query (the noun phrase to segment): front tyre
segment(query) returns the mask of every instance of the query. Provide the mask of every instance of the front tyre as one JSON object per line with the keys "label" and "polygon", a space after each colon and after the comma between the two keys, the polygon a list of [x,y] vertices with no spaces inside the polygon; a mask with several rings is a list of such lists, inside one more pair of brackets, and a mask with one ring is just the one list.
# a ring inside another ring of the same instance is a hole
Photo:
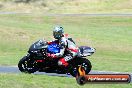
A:
{"label": "front tyre", "polygon": [[36,67],[35,69],[33,62],[32,64],[32,61],[30,61],[29,56],[25,56],[19,61],[18,66],[18,67],[21,72],[28,73],[33,73],[37,71]]}

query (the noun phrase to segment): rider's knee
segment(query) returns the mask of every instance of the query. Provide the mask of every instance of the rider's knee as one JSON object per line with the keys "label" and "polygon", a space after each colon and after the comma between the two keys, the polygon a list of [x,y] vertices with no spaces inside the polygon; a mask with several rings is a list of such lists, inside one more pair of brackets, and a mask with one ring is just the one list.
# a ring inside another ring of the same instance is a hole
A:
{"label": "rider's knee", "polygon": [[58,65],[61,66],[66,66],[64,67],[68,66],[68,62],[64,59],[66,58],[62,58],[58,61]]}

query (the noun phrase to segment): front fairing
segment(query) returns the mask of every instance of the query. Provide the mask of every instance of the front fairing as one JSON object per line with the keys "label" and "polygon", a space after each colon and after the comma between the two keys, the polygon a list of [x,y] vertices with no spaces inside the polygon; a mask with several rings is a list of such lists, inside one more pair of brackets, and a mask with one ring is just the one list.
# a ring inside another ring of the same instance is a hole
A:
{"label": "front fairing", "polygon": [[44,42],[46,41],[40,40],[34,43],[30,46],[29,51],[35,51],[45,48],[47,48],[47,44]]}

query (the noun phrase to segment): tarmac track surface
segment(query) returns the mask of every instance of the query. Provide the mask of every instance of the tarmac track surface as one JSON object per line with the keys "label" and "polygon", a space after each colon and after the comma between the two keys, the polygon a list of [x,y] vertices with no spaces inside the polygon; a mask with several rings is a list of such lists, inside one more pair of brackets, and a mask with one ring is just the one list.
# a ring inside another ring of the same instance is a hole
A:
{"label": "tarmac track surface", "polygon": [[[18,68],[17,66],[0,66],[0,73],[7,73],[20,74],[21,73]],[[97,71],[93,70],[88,74],[130,74],[130,75],[132,79],[132,73],[123,72],[119,72],[107,71]],[[53,76],[66,77],[73,77],[71,75],[63,74],[50,73],[40,72],[36,72],[32,74],[43,75]],[[132,83],[132,80],[131,81]]]}
{"label": "tarmac track surface", "polygon": [[[108,13],[104,13],[100,14],[102,13],[94,14],[90,13],[86,14],[50,14],[46,13],[48,14],[44,13],[42,14],[45,16],[123,16],[127,17],[128,16],[132,16],[132,13],[125,13],[127,14],[120,13],[122,14],[118,13],[120,14],[112,13],[110,13],[106,14]],[[34,13],[30,13],[18,12],[4,12],[0,11],[1,16],[3,13],[3,15],[6,14],[4,15],[9,14],[21,14],[28,15],[32,15]]]}

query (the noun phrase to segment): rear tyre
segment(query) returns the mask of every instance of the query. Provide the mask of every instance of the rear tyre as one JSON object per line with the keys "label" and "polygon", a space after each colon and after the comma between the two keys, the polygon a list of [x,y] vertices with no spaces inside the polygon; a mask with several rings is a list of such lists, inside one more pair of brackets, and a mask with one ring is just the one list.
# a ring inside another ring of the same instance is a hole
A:
{"label": "rear tyre", "polygon": [[79,85],[84,85],[86,83],[87,79],[83,76],[79,76],[76,80]]}
{"label": "rear tyre", "polygon": [[37,71],[37,70],[34,65],[33,62],[31,62],[28,56],[24,56],[20,61],[19,60],[18,67],[21,72],[28,73],[33,73]]}
{"label": "rear tyre", "polygon": [[76,77],[78,70],[79,66],[82,66],[84,68],[85,72],[85,74],[88,74],[91,70],[92,66],[90,61],[88,59],[84,58],[79,58],[75,60],[75,63],[72,70],[71,69],[70,74],[74,77]]}

